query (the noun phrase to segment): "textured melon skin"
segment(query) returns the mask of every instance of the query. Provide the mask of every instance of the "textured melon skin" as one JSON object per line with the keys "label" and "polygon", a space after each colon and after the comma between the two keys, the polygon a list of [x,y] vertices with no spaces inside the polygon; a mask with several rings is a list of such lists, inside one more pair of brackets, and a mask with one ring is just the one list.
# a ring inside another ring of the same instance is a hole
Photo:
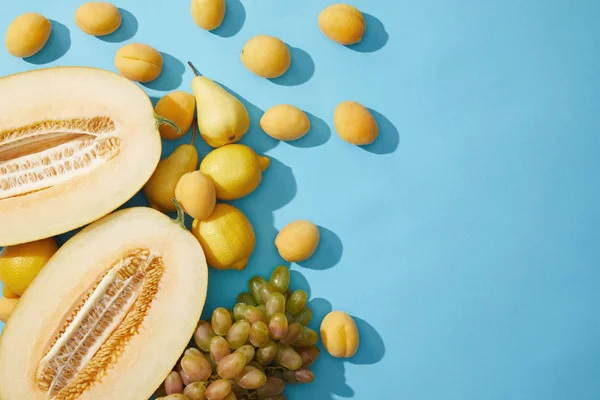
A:
{"label": "textured melon skin", "polygon": [[40,400],[48,398],[35,384],[36,367],[46,352],[63,317],[68,314],[73,301],[83,294],[114,262],[115,256],[137,248],[147,248],[164,259],[165,270],[160,285],[160,290],[143,322],[140,332],[132,338],[129,345],[101,382],[83,393],[77,400],[119,399],[124,400],[148,399],[174,366],[192,336],[202,311],[206,297],[208,273],[204,253],[193,235],[156,210],[144,207],[138,207],[118,211],[91,224],[65,243],[51,259],[23,296],[6,326],[0,342],[0,400]]}
{"label": "textured melon skin", "polygon": [[143,187],[154,171],[160,159],[161,151],[161,142],[152,104],[146,93],[138,86],[124,77],[108,71],[84,67],[54,67],[5,76],[0,81],[0,133],[48,120],[71,120],[75,118],[91,118],[97,116],[108,116],[114,121],[120,142],[120,151],[118,155],[95,169],[58,185],[19,196],[0,199],[0,247],[28,242],[57,235],[81,227],[106,215],[121,206]]}

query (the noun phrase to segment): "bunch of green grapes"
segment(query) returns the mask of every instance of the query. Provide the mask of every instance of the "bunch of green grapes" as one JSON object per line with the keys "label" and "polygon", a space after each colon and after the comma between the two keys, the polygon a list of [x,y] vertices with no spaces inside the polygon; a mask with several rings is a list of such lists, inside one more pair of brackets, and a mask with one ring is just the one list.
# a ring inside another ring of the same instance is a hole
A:
{"label": "bunch of green grapes", "polygon": [[308,296],[304,290],[290,291],[290,271],[284,266],[279,266],[273,272],[269,282],[258,275],[249,280],[249,292],[240,293],[233,309],[219,308],[214,310],[210,321],[200,321],[194,336],[196,347],[188,348],[177,365],[165,380],[163,389],[167,396],[162,400],[287,400],[283,394],[286,384],[311,383],[315,376],[309,368],[317,359],[320,352],[316,346],[318,333],[307,327],[312,318],[312,310],[307,306]]}

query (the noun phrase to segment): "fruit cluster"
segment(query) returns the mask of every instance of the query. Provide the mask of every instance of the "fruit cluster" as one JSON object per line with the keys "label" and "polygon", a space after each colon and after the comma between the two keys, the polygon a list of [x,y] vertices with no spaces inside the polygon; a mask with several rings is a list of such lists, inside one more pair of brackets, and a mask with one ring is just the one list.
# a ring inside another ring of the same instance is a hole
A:
{"label": "fruit cluster", "polygon": [[163,387],[168,399],[210,400],[257,399],[284,400],[285,384],[311,383],[315,376],[309,368],[318,358],[320,351],[315,345],[318,341],[318,333],[307,327],[312,318],[312,310],[307,306],[308,294],[302,290],[290,291],[290,273],[287,267],[279,266],[273,271],[269,282],[257,275],[249,281],[249,291],[239,294],[234,309],[218,308],[213,311],[210,321],[200,321],[194,336],[195,347],[188,348],[179,361],[175,370],[168,375]]}

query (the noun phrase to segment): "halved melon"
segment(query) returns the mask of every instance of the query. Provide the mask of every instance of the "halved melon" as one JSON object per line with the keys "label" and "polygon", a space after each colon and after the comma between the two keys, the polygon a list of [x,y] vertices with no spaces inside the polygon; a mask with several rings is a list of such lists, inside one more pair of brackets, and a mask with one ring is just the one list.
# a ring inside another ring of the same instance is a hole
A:
{"label": "halved melon", "polygon": [[161,151],[161,142],[151,101],[142,89],[127,79],[109,71],[82,67],[55,67],[10,75],[0,79],[0,198],[0,246],[14,245],[60,234],[87,224],[113,211],[132,197],[148,180],[159,162]]}
{"label": "halved melon", "polygon": [[138,400],[148,399],[171,370],[193,335],[205,302],[207,285],[207,265],[203,251],[192,234],[160,212],[146,207],[138,207],[118,211],[95,222],[83,229],[58,250],[21,298],[6,326],[0,344],[0,399],[5,400],[97,400],[101,399]]}

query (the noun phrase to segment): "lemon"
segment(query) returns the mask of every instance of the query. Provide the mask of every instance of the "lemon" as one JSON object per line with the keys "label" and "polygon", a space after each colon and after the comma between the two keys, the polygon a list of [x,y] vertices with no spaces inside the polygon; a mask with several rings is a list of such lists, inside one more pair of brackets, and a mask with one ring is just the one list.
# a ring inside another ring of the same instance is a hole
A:
{"label": "lemon", "polygon": [[0,256],[0,274],[7,294],[19,296],[22,296],[26,289],[38,274],[49,259],[58,249],[56,242],[53,238],[49,238],[33,242],[21,244],[4,248]]}
{"label": "lemon", "polygon": [[200,243],[205,253],[209,265],[217,269],[224,270],[233,269],[242,270],[247,266],[249,258],[254,249],[256,242],[255,234],[252,225],[245,215],[236,207],[221,203],[216,205],[212,214],[205,221],[194,220],[192,226],[192,232]]}
{"label": "lemon", "polygon": [[263,156],[258,156],[250,147],[240,144],[230,144],[218,148],[212,151],[202,160],[199,170],[213,181],[216,191],[217,198],[223,200],[232,200],[240,198],[247,195],[256,189],[262,181],[262,172],[270,165],[270,158]]}

